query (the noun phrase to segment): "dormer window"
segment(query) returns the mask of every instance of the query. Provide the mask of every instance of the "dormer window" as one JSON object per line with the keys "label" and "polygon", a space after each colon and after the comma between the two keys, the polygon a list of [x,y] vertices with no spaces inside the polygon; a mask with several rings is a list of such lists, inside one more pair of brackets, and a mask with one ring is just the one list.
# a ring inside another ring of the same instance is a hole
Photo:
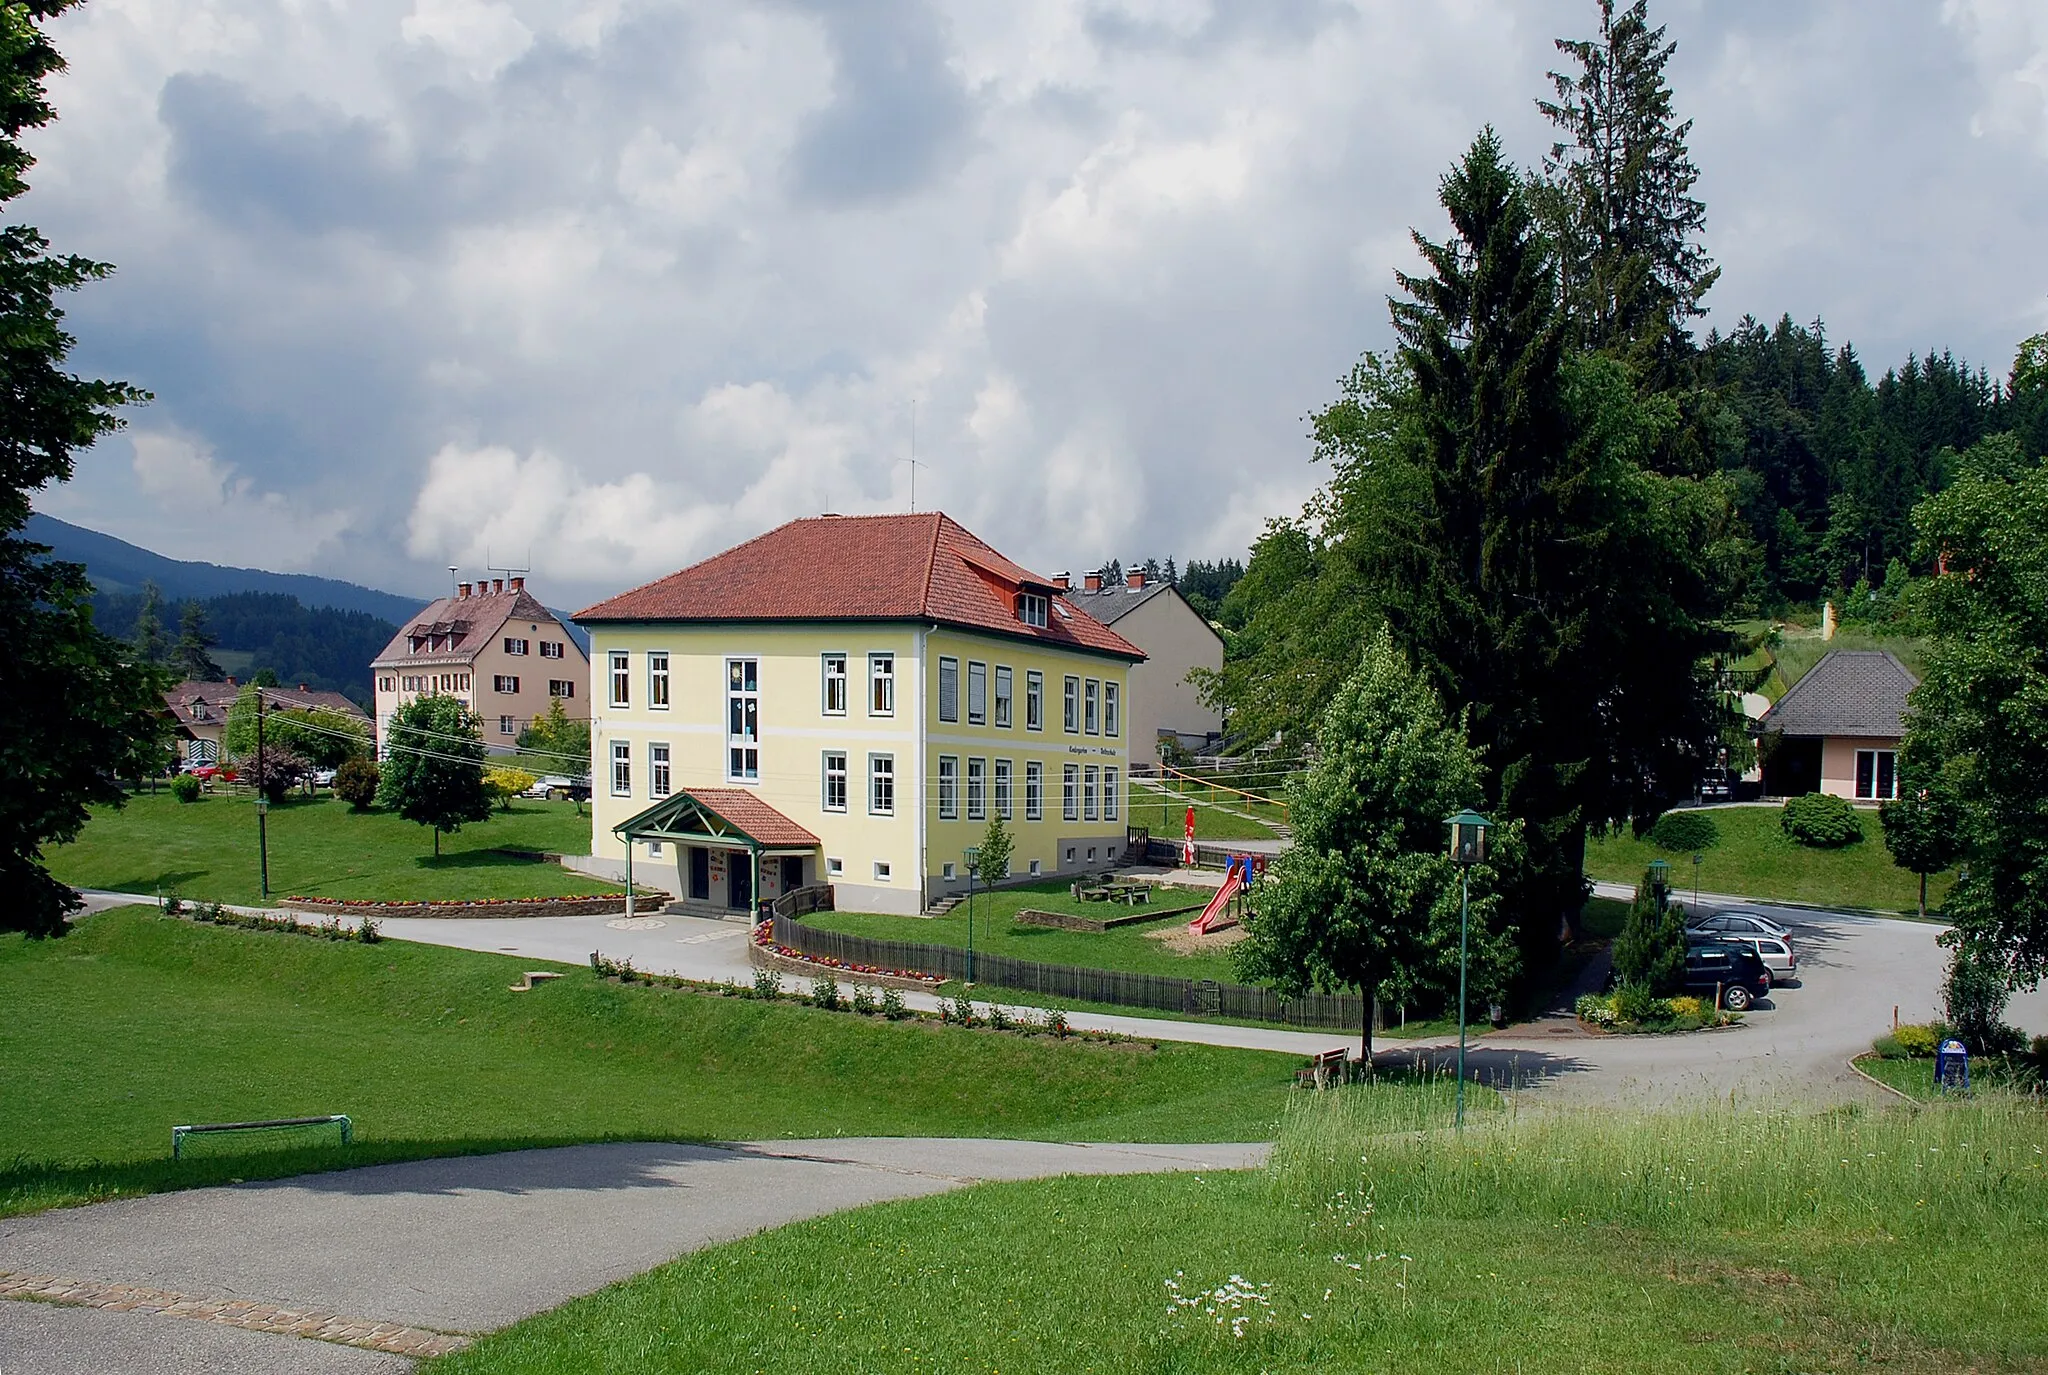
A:
{"label": "dormer window", "polygon": [[1046,628],[1048,615],[1048,598],[1042,594],[1030,592],[1023,592],[1018,595],[1017,612],[1019,621],[1025,625],[1040,628]]}

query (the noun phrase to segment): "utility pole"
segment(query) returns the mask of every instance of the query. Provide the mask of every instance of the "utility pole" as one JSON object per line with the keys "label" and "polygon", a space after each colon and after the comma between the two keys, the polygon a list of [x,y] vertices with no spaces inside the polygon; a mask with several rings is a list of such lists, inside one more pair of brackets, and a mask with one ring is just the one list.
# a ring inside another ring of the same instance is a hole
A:
{"label": "utility pole", "polygon": [[258,686],[254,689],[256,696],[257,722],[257,795],[255,803],[258,821],[259,837],[260,888],[262,897],[267,904],[269,889],[267,855],[267,795],[265,791],[267,776],[265,765],[265,697],[263,688]]}

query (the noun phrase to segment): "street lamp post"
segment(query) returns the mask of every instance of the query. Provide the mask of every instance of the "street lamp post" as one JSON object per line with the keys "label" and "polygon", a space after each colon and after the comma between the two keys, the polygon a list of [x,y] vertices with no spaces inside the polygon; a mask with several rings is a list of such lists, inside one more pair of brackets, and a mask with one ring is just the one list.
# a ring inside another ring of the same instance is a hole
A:
{"label": "street lamp post", "polygon": [[1461,1133],[1464,1116],[1467,1015],[1469,877],[1471,865],[1486,861],[1489,837],[1493,823],[1468,808],[1449,819],[1452,839],[1451,853],[1461,872],[1459,1026],[1455,1126]]}
{"label": "street lamp post", "polygon": [[975,975],[973,936],[974,897],[975,879],[979,857],[979,847],[964,847],[963,855],[969,882],[967,929],[967,982],[973,984]]}
{"label": "street lamp post", "polygon": [[1703,862],[1704,857],[1703,853],[1694,853],[1691,857],[1691,863],[1693,867],[1693,893],[1692,916],[1697,918],[1699,911],[1699,883],[1700,867]]}
{"label": "street lamp post", "polygon": [[1669,863],[1661,858],[1651,860],[1647,867],[1649,878],[1661,912],[1669,885]]}

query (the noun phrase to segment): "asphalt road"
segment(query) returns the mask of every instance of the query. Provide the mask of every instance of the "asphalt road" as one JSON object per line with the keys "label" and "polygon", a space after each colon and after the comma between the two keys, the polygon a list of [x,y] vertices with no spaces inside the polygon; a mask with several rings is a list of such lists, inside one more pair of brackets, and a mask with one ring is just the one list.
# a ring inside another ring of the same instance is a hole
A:
{"label": "asphalt road", "polygon": [[[386,1165],[277,1181],[172,1193],[0,1221],[0,1270],[122,1283],[204,1299],[239,1299],[451,1332],[489,1331],[696,1249],[846,1208],[931,1194],[983,1180],[1251,1167],[1264,1159],[1264,1145],[1128,1146],[947,1139],[835,1139],[734,1145],[608,1144]],[[0,1301],[0,1373],[128,1375],[164,1371],[388,1371],[406,1364],[374,1353],[190,1319]]]}

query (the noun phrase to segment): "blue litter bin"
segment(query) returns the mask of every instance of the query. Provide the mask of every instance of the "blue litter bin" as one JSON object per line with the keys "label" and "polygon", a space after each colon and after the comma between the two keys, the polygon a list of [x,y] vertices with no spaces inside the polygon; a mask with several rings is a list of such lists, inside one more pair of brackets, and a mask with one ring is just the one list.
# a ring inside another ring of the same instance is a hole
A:
{"label": "blue litter bin", "polygon": [[1934,1069],[1935,1089],[1942,1092],[1966,1092],[1969,1088],[1968,1052],[1964,1044],[1954,1038],[1943,1042],[1936,1051]]}

